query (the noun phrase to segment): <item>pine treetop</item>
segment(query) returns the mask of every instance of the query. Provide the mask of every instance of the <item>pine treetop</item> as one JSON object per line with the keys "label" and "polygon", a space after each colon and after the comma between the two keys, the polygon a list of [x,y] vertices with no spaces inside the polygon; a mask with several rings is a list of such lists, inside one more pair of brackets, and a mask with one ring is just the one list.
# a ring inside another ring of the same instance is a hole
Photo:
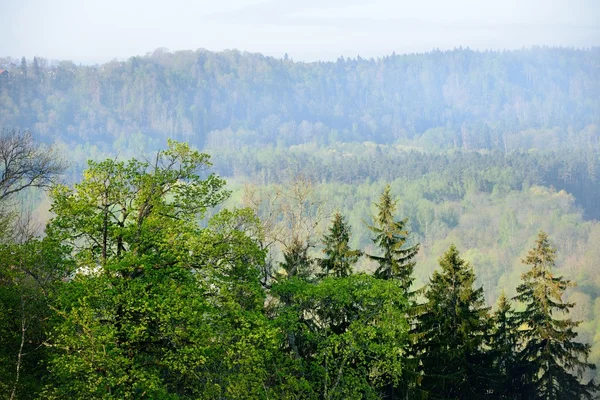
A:
{"label": "pine treetop", "polygon": [[418,325],[418,340],[419,354],[422,360],[422,367],[424,387],[429,387],[431,398],[481,398],[489,389],[489,374],[491,364],[486,355],[483,346],[489,331],[489,309],[484,302],[483,287],[475,288],[475,275],[470,264],[461,257],[456,247],[453,244],[439,260],[440,269],[435,271],[424,291],[425,303],[419,306]]}
{"label": "pine treetop", "polygon": [[[595,369],[594,365],[587,362],[590,351],[590,345],[574,341],[577,336],[575,329],[580,322],[564,317],[575,304],[563,302],[562,297],[566,289],[573,285],[570,281],[553,273],[555,267],[556,249],[551,246],[547,234],[541,230],[534,245],[523,262],[532,268],[522,275],[522,282],[517,288],[515,299],[525,304],[525,310],[516,313],[516,319],[524,346],[518,355],[519,363],[524,366],[524,387],[523,391],[536,398],[551,399],[584,398],[592,398],[592,392],[598,388],[591,382],[586,385],[579,381],[586,369]],[[554,317],[558,314],[559,318]]]}
{"label": "pine treetop", "polygon": [[319,264],[324,271],[324,275],[332,274],[338,277],[348,276],[352,273],[352,269],[362,254],[361,250],[354,250],[350,248],[349,243],[351,234],[350,227],[343,216],[339,212],[335,212],[332,222],[327,234],[325,234],[322,241],[324,246],[323,252],[326,257],[319,260]]}
{"label": "pine treetop", "polygon": [[376,204],[377,210],[373,225],[367,225],[368,229],[374,234],[372,241],[380,250],[383,254],[379,256],[377,255],[368,255],[369,258],[380,264],[375,272],[375,276],[384,279],[398,279],[402,288],[407,295],[411,285],[414,280],[412,276],[415,264],[414,259],[419,251],[419,245],[406,246],[409,233],[406,227],[408,219],[396,221],[394,215],[396,211],[397,201],[392,198],[388,184],[381,195],[379,203]]}

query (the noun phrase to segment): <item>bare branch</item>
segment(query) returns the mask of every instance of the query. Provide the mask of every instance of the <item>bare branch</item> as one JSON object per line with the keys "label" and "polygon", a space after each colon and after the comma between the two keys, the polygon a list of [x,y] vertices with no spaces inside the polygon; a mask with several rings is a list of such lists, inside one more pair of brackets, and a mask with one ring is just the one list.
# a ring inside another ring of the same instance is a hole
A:
{"label": "bare branch", "polygon": [[66,165],[52,148],[46,149],[34,143],[31,133],[25,131],[1,129],[0,134],[0,201],[5,200],[23,190],[30,187],[45,188],[56,182],[57,178],[65,171]]}

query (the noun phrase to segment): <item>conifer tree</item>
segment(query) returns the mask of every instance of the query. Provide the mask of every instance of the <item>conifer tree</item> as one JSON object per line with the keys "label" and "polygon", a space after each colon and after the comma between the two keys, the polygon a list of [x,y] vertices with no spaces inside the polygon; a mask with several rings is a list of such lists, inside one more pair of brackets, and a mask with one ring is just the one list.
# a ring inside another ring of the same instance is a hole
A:
{"label": "conifer tree", "polygon": [[517,326],[515,320],[514,311],[509,300],[503,292],[499,298],[497,304],[497,309],[492,316],[493,329],[489,339],[490,354],[493,360],[495,386],[494,391],[495,397],[503,399],[514,399],[519,398],[520,382],[520,373],[517,362],[518,338]]}
{"label": "conifer tree", "polygon": [[325,275],[332,275],[338,277],[342,277],[349,276],[352,272],[353,265],[357,262],[362,253],[360,250],[354,250],[350,248],[349,244],[351,232],[350,227],[343,216],[338,211],[334,216],[328,233],[324,235],[323,240],[325,258],[319,260],[319,264],[323,270]]}
{"label": "conifer tree", "polygon": [[577,335],[575,329],[580,323],[564,317],[575,304],[563,302],[562,297],[566,289],[573,285],[570,281],[553,273],[555,267],[556,249],[550,245],[547,234],[541,230],[534,246],[523,261],[532,268],[522,275],[522,283],[518,286],[516,299],[525,304],[525,309],[516,314],[524,346],[519,355],[519,361],[523,369],[523,386],[522,393],[525,398],[540,399],[591,399],[598,386],[591,382],[584,384],[580,382],[586,369],[595,369],[594,365],[586,361],[590,351],[590,345],[574,341]]}
{"label": "conifer tree", "polygon": [[296,276],[303,279],[307,279],[313,275],[314,260],[308,253],[310,245],[308,243],[304,242],[297,238],[294,238],[288,247],[283,250],[284,261],[280,263],[280,267],[285,271],[285,275],[289,278]]}
{"label": "conifer tree", "polygon": [[484,341],[489,331],[489,308],[485,306],[482,288],[474,289],[475,275],[470,264],[460,258],[458,250],[453,244],[439,260],[441,271],[435,271],[424,293],[425,303],[421,305],[418,317],[417,333],[418,339],[417,346],[421,360],[422,383],[421,388],[429,394],[428,398],[438,399],[469,399],[484,398],[490,391],[489,377],[491,362],[483,350]]}
{"label": "conifer tree", "polygon": [[392,198],[388,184],[382,193],[379,203],[376,204],[377,210],[373,225],[367,225],[374,235],[372,239],[375,245],[384,253],[380,256],[368,255],[369,258],[377,262],[379,265],[375,272],[376,277],[384,279],[398,279],[406,296],[414,279],[412,275],[415,264],[414,259],[419,249],[419,245],[406,246],[408,236],[407,223],[407,219],[396,221],[393,214],[396,212],[397,201]]}
{"label": "conifer tree", "polygon": [[[368,229],[374,234],[372,241],[383,254],[379,256],[367,254],[368,257],[379,264],[374,274],[375,277],[388,280],[392,279],[397,282],[403,294],[409,301],[409,307],[407,317],[410,324],[414,323],[412,315],[414,302],[410,301],[413,297],[409,291],[414,279],[413,272],[415,264],[414,259],[419,249],[419,245],[407,246],[408,232],[406,228],[408,220],[396,221],[394,217],[398,202],[392,198],[390,185],[387,185],[381,195],[380,200],[376,205],[377,215],[373,217],[373,225],[367,225]],[[412,394],[418,382],[416,371],[417,360],[412,348],[408,346],[403,362],[405,366],[402,378],[398,385],[389,384],[383,389],[382,394],[385,398],[403,398]]]}

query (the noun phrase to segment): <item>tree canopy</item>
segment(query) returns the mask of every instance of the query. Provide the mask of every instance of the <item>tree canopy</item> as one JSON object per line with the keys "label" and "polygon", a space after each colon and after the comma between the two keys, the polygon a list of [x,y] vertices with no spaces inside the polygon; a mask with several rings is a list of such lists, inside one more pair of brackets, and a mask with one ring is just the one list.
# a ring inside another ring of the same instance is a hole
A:
{"label": "tree canopy", "polygon": [[[497,310],[491,314],[472,264],[452,245],[440,259],[426,286],[412,291],[420,264],[407,219],[398,219],[400,198],[393,198],[391,185],[385,186],[375,206],[377,212],[364,234],[373,236],[371,247],[352,246],[351,225],[339,212],[334,214],[329,229],[318,234],[319,202],[305,184],[292,185],[289,192],[278,191],[277,204],[254,202],[255,208],[226,208],[229,194],[224,180],[209,171],[210,157],[181,142],[171,141],[150,159],[91,161],[81,180],[73,185],[55,184],[50,192],[53,215],[41,239],[32,233],[14,236],[0,245],[0,388],[12,398],[330,398],[490,398],[592,398],[598,388],[584,376],[595,366],[587,360],[591,346],[577,340],[576,323],[565,315],[574,305],[561,299],[570,281],[554,275],[556,255],[543,232],[524,262],[532,269],[523,275],[514,304],[502,296]],[[286,273],[274,273],[268,262],[278,262]],[[271,207],[271,220],[260,221],[261,211]],[[359,272],[358,259],[372,265]],[[507,231],[517,217],[506,217]],[[416,207],[418,220],[428,216]],[[498,243],[511,242],[499,236]]]}

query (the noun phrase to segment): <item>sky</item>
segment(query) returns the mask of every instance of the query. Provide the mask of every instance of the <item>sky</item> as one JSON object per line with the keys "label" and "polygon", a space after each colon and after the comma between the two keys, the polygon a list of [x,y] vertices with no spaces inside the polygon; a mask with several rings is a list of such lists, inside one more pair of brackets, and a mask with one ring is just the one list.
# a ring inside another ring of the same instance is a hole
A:
{"label": "sky", "polygon": [[543,45],[552,46],[585,47],[600,46],[600,0],[267,0],[0,0],[0,56],[58,59],[71,60],[78,63],[99,63],[148,53],[158,48],[166,48],[172,51],[202,48],[213,51],[233,49],[280,57],[287,53],[296,61],[334,60],[341,56],[371,58],[394,53],[398,54],[450,49],[461,46],[473,49],[511,49]]}

